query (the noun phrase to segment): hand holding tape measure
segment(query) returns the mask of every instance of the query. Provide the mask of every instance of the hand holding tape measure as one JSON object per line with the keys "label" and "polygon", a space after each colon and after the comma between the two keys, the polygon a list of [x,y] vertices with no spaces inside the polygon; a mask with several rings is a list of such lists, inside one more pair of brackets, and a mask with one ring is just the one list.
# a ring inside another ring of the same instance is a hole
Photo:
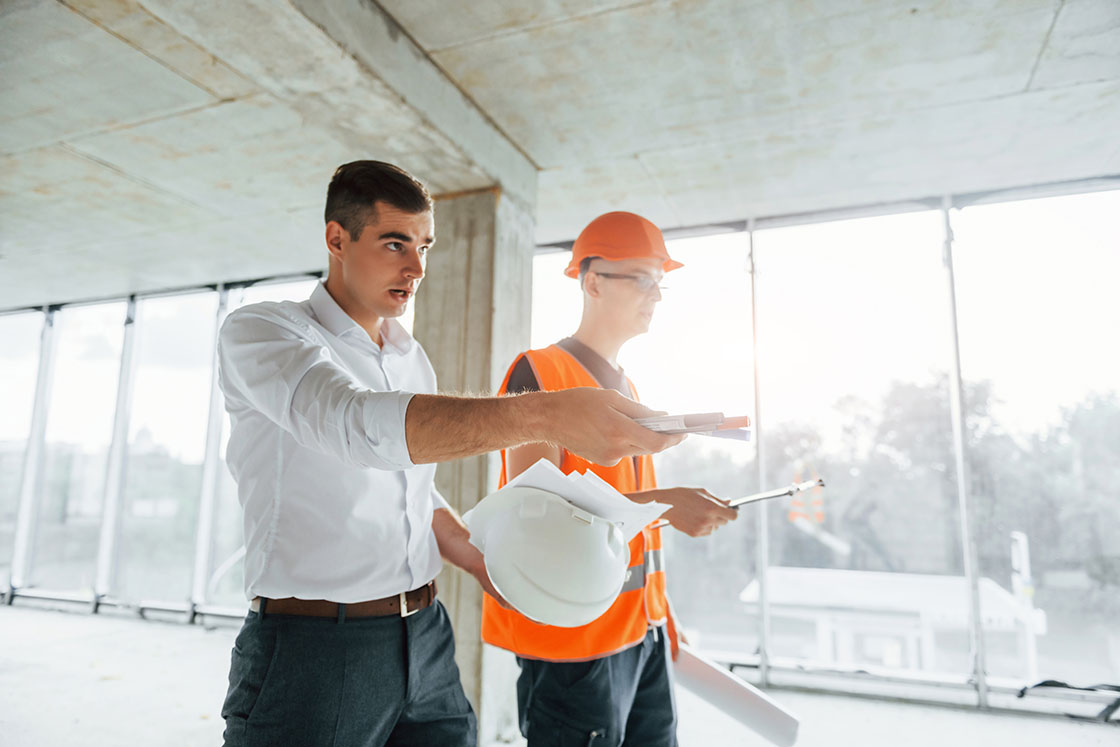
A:
{"label": "hand holding tape measure", "polygon": [[[727,504],[730,508],[737,509],[744,505],[780,497],[791,496],[803,491],[825,486],[823,479],[818,479],[797,483],[793,483],[786,487],[774,490],[750,495],[730,500]],[[669,520],[662,520],[654,524],[651,528],[659,528],[669,525]]]}
{"label": "hand holding tape measure", "polygon": [[[669,434],[679,434],[683,433],[738,438],[742,440],[749,440],[750,419],[746,416],[726,418],[722,413],[696,413],[694,414],[668,415],[637,419],[636,422],[652,430]],[[794,495],[800,492],[818,487],[824,487],[823,478],[797,483],[793,483],[786,487],[737,498],[728,502],[728,506],[733,508],[770,499]],[[666,526],[670,522],[663,520],[654,524],[654,528]]]}

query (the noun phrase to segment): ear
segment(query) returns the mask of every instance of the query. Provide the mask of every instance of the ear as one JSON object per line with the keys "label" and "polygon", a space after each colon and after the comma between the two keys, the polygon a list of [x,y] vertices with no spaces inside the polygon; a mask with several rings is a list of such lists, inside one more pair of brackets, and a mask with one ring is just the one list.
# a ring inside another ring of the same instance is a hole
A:
{"label": "ear", "polygon": [[601,280],[600,276],[593,272],[588,271],[584,276],[583,281],[583,291],[588,297],[597,298],[601,295]]}
{"label": "ear", "polygon": [[325,233],[325,243],[332,258],[336,260],[340,260],[345,249],[349,244],[351,239],[349,233],[337,221],[331,221],[326,224]]}

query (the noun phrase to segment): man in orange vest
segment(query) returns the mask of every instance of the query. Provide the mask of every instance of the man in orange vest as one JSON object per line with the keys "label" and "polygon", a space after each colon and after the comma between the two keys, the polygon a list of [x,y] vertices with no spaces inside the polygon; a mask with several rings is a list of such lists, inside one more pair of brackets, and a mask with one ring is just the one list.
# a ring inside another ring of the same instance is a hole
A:
{"label": "man in orange vest", "polygon": [[[602,616],[582,627],[566,628],[537,624],[486,595],[483,608],[482,637],[485,642],[515,652],[522,670],[517,687],[521,730],[531,747],[542,745],[676,745],[676,714],[668,660],[678,641],[666,594],[660,530],[647,526],[631,541],[628,577],[616,601]],[[584,386],[614,389],[636,400],[635,389],[615,360],[623,343],[649,329],[664,273],[683,266],[669,257],[661,231],[651,222],[630,212],[611,212],[594,219],[577,238],[566,276],[580,278],[584,303],[581,323],[574,335],[544,349],[527,351],[517,358],[507,374],[501,393],[551,391]],[[556,445],[537,443],[502,451],[502,485],[544,457],[566,472],[591,470],[636,502],[655,500],[674,506],[664,515],[672,526],[692,536],[705,536],[738,515],[721,500],[702,489],[684,488],[657,489],[651,457],[628,458],[611,467],[592,463]]]}

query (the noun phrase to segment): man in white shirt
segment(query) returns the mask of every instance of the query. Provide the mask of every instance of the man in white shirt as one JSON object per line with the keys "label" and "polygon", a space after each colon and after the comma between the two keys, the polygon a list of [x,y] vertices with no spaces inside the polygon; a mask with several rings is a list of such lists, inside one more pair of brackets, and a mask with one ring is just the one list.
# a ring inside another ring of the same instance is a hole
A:
{"label": "man in white shirt", "polygon": [[341,165],[330,182],[325,213],[329,274],[307,301],[249,305],[230,314],[219,337],[220,382],[232,423],[227,459],[244,509],[246,590],[252,606],[234,648],[224,713],[226,745],[474,745],[476,721],[460,685],[450,624],[433,585],[443,558],[471,573],[488,593],[497,596],[463,523],[434,487],[435,463],[528,443],[548,441],[603,464],[677,444],[681,437],[656,434],[632,422],[652,412],[613,391],[587,388],[498,398],[436,396],[435,375],[423,349],[397,322],[421,282],[434,238],[433,204],[424,187],[400,168],[371,160]]}

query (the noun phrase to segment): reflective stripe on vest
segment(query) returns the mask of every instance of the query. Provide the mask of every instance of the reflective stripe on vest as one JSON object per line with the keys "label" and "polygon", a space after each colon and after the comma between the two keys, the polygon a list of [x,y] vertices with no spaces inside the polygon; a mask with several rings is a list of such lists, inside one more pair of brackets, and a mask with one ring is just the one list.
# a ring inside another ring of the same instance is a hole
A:
{"label": "reflective stripe on vest", "polygon": [[664,571],[663,553],[660,549],[645,552],[644,563],[628,568],[625,582],[622,587],[620,593],[636,590],[645,586],[647,574]]}
{"label": "reflective stripe on vest", "polygon": [[[483,595],[482,640],[525,657],[553,661],[584,661],[612,654],[638,644],[643,640],[650,625],[663,623],[667,615],[660,530],[646,527],[630,541],[629,575],[617,599],[604,614],[589,624],[574,628],[563,628],[535,623],[516,612],[500,607],[489,595]],[[637,459],[624,459],[611,467],[591,463],[567,451],[562,451],[561,469],[564,473],[592,471],[623,494],[657,487],[651,459],[647,454]],[[526,355],[542,391],[553,391],[582,386],[599,387],[598,381],[572,356],[554,344],[547,349],[527,351]],[[506,455],[503,450],[499,488],[507,483]],[[499,392],[505,394],[513,368],[512,364]]]}

